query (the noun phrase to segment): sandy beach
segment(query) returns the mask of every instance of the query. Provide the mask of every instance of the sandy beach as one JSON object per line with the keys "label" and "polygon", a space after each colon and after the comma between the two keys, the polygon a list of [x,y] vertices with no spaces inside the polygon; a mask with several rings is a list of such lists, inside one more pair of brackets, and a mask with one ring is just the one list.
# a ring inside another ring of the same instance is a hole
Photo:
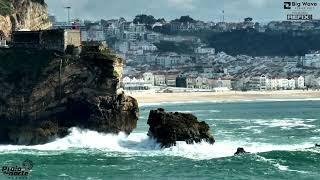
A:
{"label": "sandy beach", "polygon": [[320,91],[315,91],[289,90],[287,91],[254,91],[242,92],[238,91],[220,92],[197,92],[187,93],[189,92],[183,93],[158,93],[136,92],[126,92],[126,94],[133,97],[137,99],[139,103],[150,103],[173,102],[181,102],[204,101],[226,101],[249,100],[275,100],[282,99],[287,100],[320,99]]}

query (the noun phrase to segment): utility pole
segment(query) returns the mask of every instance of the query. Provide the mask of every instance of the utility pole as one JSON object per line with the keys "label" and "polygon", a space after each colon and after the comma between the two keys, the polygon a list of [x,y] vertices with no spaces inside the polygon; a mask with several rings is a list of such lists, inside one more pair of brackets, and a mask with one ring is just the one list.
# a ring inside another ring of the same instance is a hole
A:
{"label": "utility pole", "polygon": [[61,78],[62,74],[62,71],[61,73],[62,69],[62,67],[63,61],[61,57],[60,61],[59,74],[59,100],[63,99],[62,98],[62,86],[61,85],[62,81],[61,83],[62,79],[61,81],[62,77]]}
{"label": "utility pole", "polygon": [[67,9],[68,17],[68,23],[70,23],[70,12],[71,8],[72,7],[68,6],[63,8]]}
{"label": "utility pole", "polygon": [[223,21],[221,22],[225,22],[225,14],[224,16],[225,11],[224,10],[222,11]]}

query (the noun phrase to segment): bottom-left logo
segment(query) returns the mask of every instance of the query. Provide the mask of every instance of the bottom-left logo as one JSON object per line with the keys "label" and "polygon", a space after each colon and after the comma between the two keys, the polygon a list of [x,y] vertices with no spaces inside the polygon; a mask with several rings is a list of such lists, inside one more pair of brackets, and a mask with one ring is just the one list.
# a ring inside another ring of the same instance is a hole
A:
{"label": "bottom-left logo", "polygon": [[29,176],[33,167],[33,163],[32,161],[27,159],[20,164],[22,165],[6,165],[2,166],[2,171],[3,175],[4,175],[10,178],[17,179],[21,178],[25,178]]}

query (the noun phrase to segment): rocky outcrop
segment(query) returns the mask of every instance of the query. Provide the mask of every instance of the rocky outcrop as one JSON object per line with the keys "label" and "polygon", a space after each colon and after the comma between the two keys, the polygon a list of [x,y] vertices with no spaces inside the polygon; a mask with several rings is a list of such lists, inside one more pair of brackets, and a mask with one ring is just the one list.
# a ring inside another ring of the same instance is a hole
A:
{"label": "rocky outcrop", "polygon": [[191,114],[182,113],[174,112],[176,113],[169,112],[165,112],[164,109],[159,109],[157,110],[151,110],[149,116],[148,123],[150,127],[149,130],[148,135],[154,138],[165,147],[169,147],[175,145],[177,141],[184,141],[190,144],[194,143],[198,143],[202,141],[206,141],[212,145],[215,141],[213,137],[210,132],[209,125],[203,121],[199,122],[195,116]]}
{"label": "rocky outcrop", "polygon": [[121,92],[117,92],[119,88],[119,80],[122,74],[122,70],[123,60],[111,54],[109,50],[102,46],[84,46],[80,56],[72,55],[60,55],[50,51],[38,50],[4,49],[0,50],[0,121],[0,143],[21,144],[32,145],[45,143],[57,137],[63,137],[67,135],[69,127],[79,127],[106,133],[117,133],[121,131],[129,134],[136,126],[139,114],[138,103],[134,98],[127,96]]}
{"label": "rocky outcrop", "polygon": [[248,152],[247,152],[243,149],[245,148],[240,147],[238,148],[237,149],[237,150],[234,155],[238,155],[250,153]]}
{"label": "rocky outcrop", "polygon": [[47,6],[44,2],[44,0],[0,0],[0,30],[3,31],[6,37],[9,37],[13,29],[14,30],[26,29],[33,30],[47,29],[52,26],[48,17],[47,10]]}

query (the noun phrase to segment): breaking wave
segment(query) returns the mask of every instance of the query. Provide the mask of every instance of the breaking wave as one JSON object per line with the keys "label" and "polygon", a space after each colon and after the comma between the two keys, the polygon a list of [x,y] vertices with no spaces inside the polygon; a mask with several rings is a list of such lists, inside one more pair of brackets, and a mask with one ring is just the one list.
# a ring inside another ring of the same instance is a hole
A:
{"label": "breaking wave", "polygon": [[198,160],[218,158],[233,156],[234,153],[238,147],[244,147],[248,152],[256,153],[274,151],[290,151],[301,150],[312,147],[314,144],[309,143],[290,145],[278,145],[241,141],[231,141],[227,140],[217,141],[213,146],[205,142],[197,144],[189,145],[184,142],[178,142],[176,146],[168,148],[162,148],[155,140],[148,137],[146,133],[133,133],[127,137],[123,132],[117,135],[99,133],[94,131],[84,130],[76,128],[70,128],[71,133],[66,137],[44,145],[28,146],[22,146],[6,145],[0,146],[0,153],[32,153],[41,154],[41,152],[51,154],[55,152],[69,152],[73,153],[82,152],[85,150],[100,150],[97,152],[103,152],[107,156],[176,156]]}

